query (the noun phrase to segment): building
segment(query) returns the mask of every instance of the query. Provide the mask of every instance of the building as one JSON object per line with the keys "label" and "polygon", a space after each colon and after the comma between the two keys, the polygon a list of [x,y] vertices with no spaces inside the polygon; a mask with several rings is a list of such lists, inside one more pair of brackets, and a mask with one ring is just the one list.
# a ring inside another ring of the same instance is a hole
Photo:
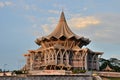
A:
{"label": "building", "polygon": [[73,33],[68,26],[64,15],[64,12],[62,12],[60,18],[60,19],[55,29],[52,33],[47,36],[44,36],[36,39],[35,43],[41,47],[35,50],[28,50],[28,53],[24,55],[26,58],[26,63],[24,67],[24,69],[29,70],[71,70],[76,69],[87,70],[96,69],[94,70],[99,70],[99,62],[98,64],[99,55],[101,55],[104,53],[100,52],[95,52],[87,48],[81,48],[84,46],[88,45],[90,42],[91,41],[87,38],[82,37],[84,36],[79,36]]}
{"label": "building", "polygon": [[102,70],[105,71],[112,71],[113,70],[107,63],[107,66]]}

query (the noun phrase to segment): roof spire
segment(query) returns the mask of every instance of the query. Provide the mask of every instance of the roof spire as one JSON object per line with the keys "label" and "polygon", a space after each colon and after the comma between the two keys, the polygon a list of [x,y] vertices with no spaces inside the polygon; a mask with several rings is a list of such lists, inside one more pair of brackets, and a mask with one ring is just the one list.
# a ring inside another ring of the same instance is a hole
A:
{"label": "roof spire", "polygon": [[65,16],[63,10],[61,13],[60,20],[58,21],[66,21]]}
{"label": "roof spire", "polygon": [[[45,39],[51,40],[52,37],[53,39],[53,37],[57,39],[62,39],[60,38],[65,37],[65,39],[75,38],[75,39],[79,40],[80,39],[84,41],[86,46],[88,43],[89,45],[90,40],[81,36],[79,36],[73,33],[69,27],[68,28],[67,22],[65,18],[64,12],[62,10],[61,15],[59,21],[56,27],[52,33],[47,36],[40,38],[40,42],[41,41]],[[39,41],[38,40],[38,42],[39,42]]]}

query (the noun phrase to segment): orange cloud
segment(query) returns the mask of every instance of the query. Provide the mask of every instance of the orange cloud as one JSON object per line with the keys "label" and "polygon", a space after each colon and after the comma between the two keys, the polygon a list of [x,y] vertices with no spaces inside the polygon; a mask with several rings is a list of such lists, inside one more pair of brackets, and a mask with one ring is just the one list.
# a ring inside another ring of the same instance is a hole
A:
{"label": "orange cloud", "polygon": [[81,28],[88,27],[90,25],[96,25],[100,23],[100,20],[99,20],[92,16],[88,16],[86,17],[74,17],[69,20],[68,19],[68,24],[72,27],[77,28]]}

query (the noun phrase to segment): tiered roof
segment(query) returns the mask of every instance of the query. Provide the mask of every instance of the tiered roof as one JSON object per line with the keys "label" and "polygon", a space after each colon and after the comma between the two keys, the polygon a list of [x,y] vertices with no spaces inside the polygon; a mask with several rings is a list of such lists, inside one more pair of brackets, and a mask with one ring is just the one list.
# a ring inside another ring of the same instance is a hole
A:
{"label": "tiered roof", "polygon": [[79,36],[73,33],[69,27],[68,27],[64,14],[64,12],[62,12],[58,23],[55,29],[52,33],[47,36],[41,37],[36,39],[36,43],[39,45],[40,45],[41,41],[47,40],[51,40],[53,38],[58,40],[62,38],[66,39],[70,39],[73,38],[77,40],[82,40],[85,44],[86,45],[90,43],[90,40],[87,38],[82,37],[84,36]]}

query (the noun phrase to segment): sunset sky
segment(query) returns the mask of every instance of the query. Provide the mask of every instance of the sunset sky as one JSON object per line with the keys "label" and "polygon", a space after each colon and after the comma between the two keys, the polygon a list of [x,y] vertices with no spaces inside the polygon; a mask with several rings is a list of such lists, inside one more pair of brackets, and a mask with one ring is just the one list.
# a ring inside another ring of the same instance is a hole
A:
{"label": "sunset sky", "polygon": [[120,59],[120,0],[0,0],[0,68],[8,70],[20,69],[18,68],[22,67],[25,62],[25,58],[24,58],[23,54],[27,53],[27,50],[33,50],[39,48],[39,46],[34,42],[38,37],[45,36],[52,32],[56,26],[56,24],[57,24],[62,10],[64,11],[67,22],[71,30],[75,33],[81,36],[83,36],[90,39],[92,41],[91,42],[87,47],[94,51],[99,51],[104,53],[102,57],[108,59],[111,57],[115,57]]}

